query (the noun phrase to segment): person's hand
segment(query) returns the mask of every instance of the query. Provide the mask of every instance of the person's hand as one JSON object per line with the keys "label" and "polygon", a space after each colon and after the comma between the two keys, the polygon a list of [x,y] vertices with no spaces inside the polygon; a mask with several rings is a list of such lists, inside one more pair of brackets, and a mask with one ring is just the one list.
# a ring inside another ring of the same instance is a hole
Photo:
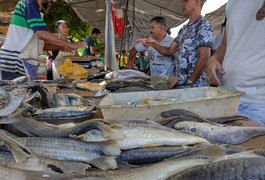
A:
{"label": "person's hand", "polygon": [[150,38],[144,38],[137,40],[143,44],[143,45],[147,47],[152,46],[152,44],[154,41]]}
{"label": "person's hand", "polygon": [[81,42],[74,42],[70,43],[70,48],[74,49],[83,48],[88,48],[88,46],[85,42],[79,41]]}
{"label": "person's hand", "polygon": [[265,15],[265,2],[261,8],[260,8],[256,14],[256,19],[259,21],[263,19],[264,19]]}
{"label": "person's hand", "polygon": [[217,85],[220,84],[220,79],[218,77],[217,73],[219,73],[223,75],[224,74],[225,74],[224,70],[220,62],[212,56],[212,58],[211,56],[209,60],[208,58],[207,67],[207,81],[211,84]]}

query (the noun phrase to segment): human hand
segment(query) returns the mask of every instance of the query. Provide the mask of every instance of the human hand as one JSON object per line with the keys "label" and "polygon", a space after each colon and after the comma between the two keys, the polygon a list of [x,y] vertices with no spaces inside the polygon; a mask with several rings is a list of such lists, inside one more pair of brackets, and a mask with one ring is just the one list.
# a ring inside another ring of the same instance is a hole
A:
{"label": "human hand", "polygon": [[149,38],[144,38],[137,40],[143,44],[143,45],[147,47],[152,46],[153,41],[154,43],[153,39]]}
{"label": "human hand", "polygon": [[264,19],[265,15],[265,2],[261,8],[260,8],[256,14],[256,19],[259,21],[263,19]]}
{"label": "human hand", "polygon": [[225,74],[224,70],[221,64],[213,55],[212,58],[211,56],[209,60],[208,58],[207,65],[207,81],[211,84],[217,85],[221,83],[219,78],[218,77],[217,73],[220,73],[221,75]]}

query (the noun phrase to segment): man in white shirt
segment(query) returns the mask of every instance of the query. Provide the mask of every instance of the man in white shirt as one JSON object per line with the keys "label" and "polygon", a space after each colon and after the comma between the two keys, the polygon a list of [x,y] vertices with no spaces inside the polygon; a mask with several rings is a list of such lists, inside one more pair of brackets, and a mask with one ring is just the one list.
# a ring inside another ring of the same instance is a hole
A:
{"label": "man in white shirt", "polygon": [[222,88],[233,89],[247,93],[242,97],[238,109],[238,114],[243,115],[260,124],[265,126],[265,69],[265,53],[264,49],[265,45],[265,21],[263,12],[264,6],[264,0],[256,0],[252,1],[240,0],[231,0],[227,2],[226,13],[227,20],[226,25],[226,29],[222,43],[213,56],[208,60],[207,67],[207,78],[210,83],[217,84]]}

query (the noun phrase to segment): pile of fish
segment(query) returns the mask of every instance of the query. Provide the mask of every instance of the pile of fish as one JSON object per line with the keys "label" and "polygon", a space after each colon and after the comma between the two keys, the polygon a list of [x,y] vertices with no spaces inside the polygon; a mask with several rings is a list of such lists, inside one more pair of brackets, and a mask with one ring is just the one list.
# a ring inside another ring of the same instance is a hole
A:
{"label": "pile of fish", "polygon": [[[161,121],[156,122],[144,120],[127,120],[121,121],[105,119],[90,119],[96,106],[93,101],[73,93],[58,93],[50,83],[44,84],[40,82],[26,83],[20,83],[25,80],[21,78],[0,86],[0,179],[6,180],[15,179],[89,179],[130,179],[135,180],[150,179],[154,180],[167,179],[247,179],[265,179],[265,149],[249,149],[235,146],[252,138],[265,134],[265,127],[244,127],[227,125],[235,118],[217,119],[206,119],[189,111],[181,110],[173,110],[161,113]],[[82,122],[74,123],[64,123],[64,119],[74,119],[83,117]],[[62,120],[60,125],[52,124],[53,120]]]}
{"label": "pile of fish", "polygon": [[[65,124],[57,125],[50,124],[30,118],[16,117],[0,118],[1,129],[0,130],[0,179],[117,179],[265,179],[265,150],[260,149],[250,150],[226,144],[236,144],[247,140],[252,137],[262,134],[262,127],[256,127],[258,133],[254,133],[254,127],[250,128],[241,127],[226,127],[225,125],[213,123],[208,125],[212,128],[197,125],[200,123],[205,124],[209,122],[192,121],[179,120],[179,122],[175,122],[174,128],[167,127],[152,121],[141,120],[121,121],[97,119],[87,120],[80,123],[69,125]],[[233,134],[232,139],[224,138],[221,142],[219,136],[221,132],[225,132],[221,135],[229,134]],[[209,131],[208,136],[204,136],[206,131]],[[211,131],[214,127],[216,131]]]}

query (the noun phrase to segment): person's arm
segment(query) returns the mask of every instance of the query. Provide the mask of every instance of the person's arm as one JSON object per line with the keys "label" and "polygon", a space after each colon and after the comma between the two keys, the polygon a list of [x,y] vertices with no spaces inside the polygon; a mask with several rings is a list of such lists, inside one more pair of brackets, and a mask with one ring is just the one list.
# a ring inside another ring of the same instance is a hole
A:
{"label": "person's arm", "polygon": [[136,48],[134,47],[130,50],[128,60],[129,61],[127,67],[129,68],[133,68],[133,60],[135,57],[137,53]]}
{"label": "person's arm", "polygon": [[48,31],[44,30],[39,30],[41,31],[36,31],[35,33],[38,38],[44,41],[45,41],[44,50],[48,51],[50,50],[57,51],[61,50],[62,51],[72,51],[78,48],[85,48],[87,47],[86,43],[82,42],[68,42],[64,40],[58,38],[53,34]]}
{"label": "person's arm", "polygon": [[225,73],[223,68],[222,65],[223,60],[226,52],[227,42],[226,32],[225,32],[223,37],[221,45],[219,46],[214,55],[210,57],[207,61],[207,79],[209,83],[217,85],[220,84],[220,81],[218,77],[217,76],[217,72],[221,74],[223,74]]}
{"label": "person's arm", "polygon": [[199,58],[198,56],[198,61],[191,76],[190,76],[188,80],[192,81],[194,83],[198,80],[201,75],[206,68],[207,61],[211,54],[210,55],[211,51],[211,48],[209,47],[199,47],[198,50]]}
{"label": "person's arm", "polygon": [[151,41],[150,43],[149,41],[149,45],[156,49],[159,53],[165,56],[170,56],[174,54],[175,54],[176,50],[177,52],[179,48],[178,49],[178,44],[174,41],[171,43],[169,47],[163,46],[162,46],[154,41]]}

